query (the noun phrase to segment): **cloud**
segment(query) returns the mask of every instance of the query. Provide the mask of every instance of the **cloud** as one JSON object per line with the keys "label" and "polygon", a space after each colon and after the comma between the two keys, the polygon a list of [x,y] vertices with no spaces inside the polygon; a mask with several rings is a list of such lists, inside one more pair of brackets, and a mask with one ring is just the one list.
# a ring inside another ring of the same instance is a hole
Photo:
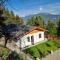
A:
{"label": "cloud", "polygon": [[60,14],[60,3],[53,3],[55,4],[50,4],[42,5],[38,7],[35,9],[30,9],[29,11],[29,9],[23,12],[20,12],[20,15],[18,12],[19,15],[25,17],[23,16],[30,15],[40,13],[47,13],[56,14]]}
{"label": "cloud", "polygon": [[[59,14],[60,12],[60,3],[53,3],[55,4],[51,4],[41,5],[43,6],[39,8],[40,12],[45,12],[53,14]],[[43,8],[42,9],[42,7],[43,7]]]}
{"label": "cloud", "polygon": [[60,3],[55,3],[53,4],[48,4],[42,5],[37,7],[24,10],[24,8],[21,12],[20,8],[18,12],[18,10],[14,11],[14,13],[22,17],[26,17],[25,16],[34,14],[41,13],[47,13],[56,14],[60,14]]}

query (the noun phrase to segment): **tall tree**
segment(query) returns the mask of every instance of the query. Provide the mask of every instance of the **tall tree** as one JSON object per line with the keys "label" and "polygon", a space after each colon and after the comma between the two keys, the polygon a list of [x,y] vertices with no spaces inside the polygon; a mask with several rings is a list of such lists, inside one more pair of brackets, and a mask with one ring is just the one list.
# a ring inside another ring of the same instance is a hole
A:
{"label": "tall tree", "polygon": [[16,16],[16,20],[15,18],[16,22],[15,20],[16,24],[21,25],[24,23],[22,18],[17,15]]}
{"label": "tall tree", "polygon": [[4,10],[3,12],[4,8],[4,4],[8,1],[6,0],[1,0],[0,3],[0,31],[3,35],[5,38],[5,42],[4,46],[6,47],[6,44],[9,38],[9,36],[8,32],[5,31],[5,26],[6,26],[4,22],[6,20],[6,16],[4,14]]}
{"label": "tall tree", "polygon": [[57,36],[60,37],[60,18],[59,20],[57,30]]}
{"label": "tall tree", "polygon": [[55,22],[49,18],[48,22],[47,23],[47,28],[49,32],[49,34],[54,35],[56,35],[57,32]]}
{"label": "tall tree", "polygon": [[36,17],[32,16],[31,19],[28,20],[27,24],[31,26],[38,26],[44,28],[45,28],[45,23],[43,17],[41,16]]}
{"label": "tall tree", "polygon": [[38,20],[37,21],[40,27],[44,28],[45,26],[44,18],[42,16],[38,16]]}
{"label": "tall tree", "polygon": [[28,20],[27,25],[34,26],[35,24],[35,17],[33,16],[32,15],[31,19]]}
{"label": "tall tree", "polygon": [[[22,24],[22,20],[18,15],[18,19],[17,16],[16,17],[12,11],[11,12],[7,10],[9,9],[6,10],[4,7],[4,4],[7,2],[7,0],[1,0],[1,1],[0,4],[1,2],[0,7],[0,35],[3,35],[5,38],[5,42],[4,46],[6,47],[7,42],[10,38],[10,35],[6,28],[6,25],[13,23],[16,24],[20,24],[18,23]],[[5,3],[4,3],[4,2],[5,2]]]}

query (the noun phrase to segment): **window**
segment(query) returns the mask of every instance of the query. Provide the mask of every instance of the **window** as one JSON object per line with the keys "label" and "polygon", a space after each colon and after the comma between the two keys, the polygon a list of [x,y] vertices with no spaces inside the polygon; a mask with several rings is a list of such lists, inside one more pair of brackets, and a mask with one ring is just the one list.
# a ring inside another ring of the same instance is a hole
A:
{"label": "window", "polygon": [[39,34],[39,38],[41,38],[41,34]]}
{"label": "window", "polygon": [[31,42],[33,46],[34,44],[34,36],[31,36]]}
{"label": "window", "polygon": [[30,37],[27,37],[28,42],[30,42]]}

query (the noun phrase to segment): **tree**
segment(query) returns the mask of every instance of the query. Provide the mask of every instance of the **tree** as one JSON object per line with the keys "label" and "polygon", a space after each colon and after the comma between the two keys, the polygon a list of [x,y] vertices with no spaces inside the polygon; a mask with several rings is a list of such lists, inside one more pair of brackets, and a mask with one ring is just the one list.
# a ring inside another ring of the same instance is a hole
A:
{"label": "tree", "polygon": [[4,15],[8,18],[3,22],[8,25],[9,24],[15,24],[20,25],[24,23],[22,18],[17,15],[15,16],[14,12],[12,11],[7,10],[9,9],[5,9],[4,11]]}
{"label": "tree", "polygon": [[6,30],[4,30],[6,25],[5,25],[4,21],[6,20],[6,16],[4,14],[4,10],[3,12],[4,8],[4,4],[8,1],[6,0],[1,0],[0,3],[0,28],[1,30],[0,31],[3,35],[5,38],[5,42],[4,46],[6,47],[6,44],[9,37],[9,34],[4,31]]}
{"label": "tree", "polygon": [[45,28],[45,24],[44,20],[42,16],[38,16],[36,20],[39,26],[40,27]]}
{"label": "tree", "polygon": [[47,23],[47,28],[49,32],[48,33],[52,35],[56,35],[57,31],[56,29],[56,25],[54,21],[49,18],[48,22]]}
{"label": "tree", "polygon": [[15,18],[16,22],[15,20],[16,24],[21,25],[23,24],[23,19],[17,15],[16,16],[16,20]]}
{"label": "tree", "polygon": [[4,9],[0,10],[1,13],[2,11],[2,14],[0,14],[0,22],[1,32],[5,38],[5,42],[4,46],[6,47],[6,44],[9,38],[10,37],[8,32],[5,31],[6,27],[5,29],[6,25],[4,22],[6,19],[6,18],[3,13],[3,10]]}
{"label": "tree", "polygon": [[60,37],[60,18],[59,20],[57,30],[57,36]]}
{"label": "tree", "polygon": [[38,26],[44,28],[45,28],[45,23],[43,17],[41,16],[36,17],[32,16],[31,19],[28,20],[27,24],[31,26]]}
{"label": "tree", "polygon": [[[18,25],[23,24],[23,21],[19,16],[15,16],[12,10],[11,12],[7,9],[5,9],[5,2],[6,4],[7,0],[1,0],[0,3],[0,36],[2,36],[2,34],[5,38],[5,42],[4,46],[6,47],[7,42],[10,38],[10,34],[9,33],[5,27],[9,24],[17,24]],[[5,31],[5,29],[6,29],[6,30]]]}
{"label": "tree", "polygon": [[27,25],[34,26],[35,24],[35,17],[33,15],[30,20],[29,18],[28,22],[27,20]]}

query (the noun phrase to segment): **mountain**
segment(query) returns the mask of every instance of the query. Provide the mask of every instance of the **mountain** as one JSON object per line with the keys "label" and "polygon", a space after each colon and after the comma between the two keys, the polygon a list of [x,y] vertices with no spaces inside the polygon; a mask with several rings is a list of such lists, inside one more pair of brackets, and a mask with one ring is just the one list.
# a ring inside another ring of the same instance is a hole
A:
{"label": "mountain", "polygon": [[37,16],[43,16],[45,21],[47,22],[47,21],[49,17],[53,20],[56,20],[59,16],[60,18],[60,15],[59,14],[55,14],[45,13],[37,13],[39,14],[35,14],[23,17],[24,20],[26,21],[32,17],[32,16],[36,17]]}

